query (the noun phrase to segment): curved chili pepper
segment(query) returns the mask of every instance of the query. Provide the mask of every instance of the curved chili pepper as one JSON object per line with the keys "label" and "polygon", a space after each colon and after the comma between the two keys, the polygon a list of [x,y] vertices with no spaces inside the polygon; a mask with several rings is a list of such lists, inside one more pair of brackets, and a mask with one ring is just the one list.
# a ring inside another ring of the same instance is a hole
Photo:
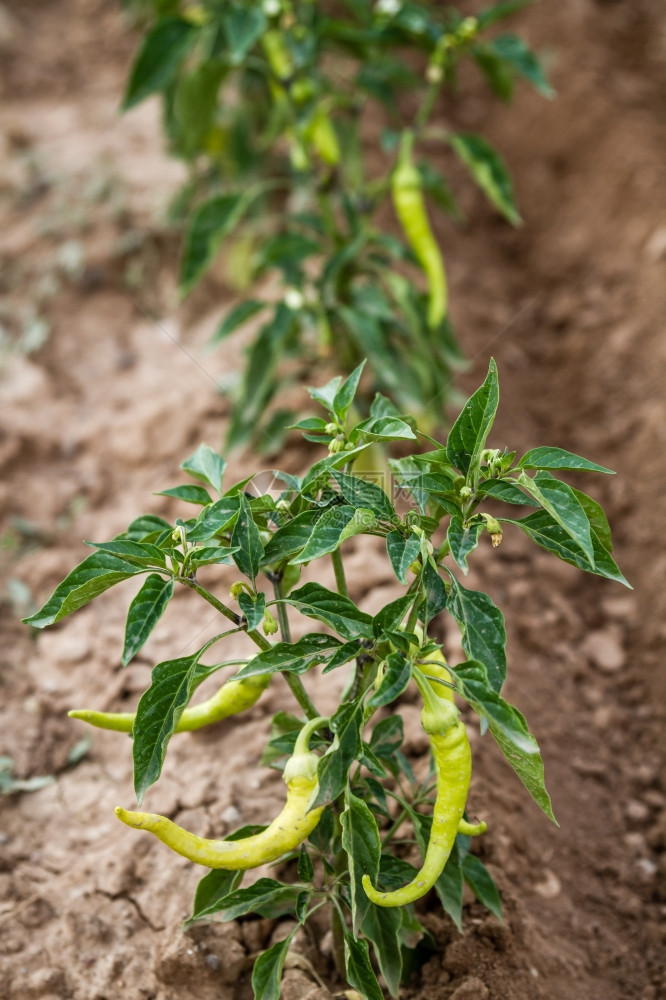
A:
{"label": "curved chili pepper", "polygon": [[[272,674],[263,674],[242,680],[229,680],[210,698],[198,704],[185,709],[174,731],[179,732],[197,730],[207,725],[247,710],[255,704],[270,682]],[[132,732],[136,713],[108,713],[85,709],[68,711],[68,716],[88,723],[99,728],[123,732]]]}
{"label": "curved chili pepper", "polygon": [[151,832],[175,852],[198,864],[211,868],[233,870],[244,870],[258,867],[276,860],[299,845],[312,831],[318,822],[324,807],[307,810],[316,796],[318,788],[317,767],[319,757],[309,749],[309,740],[313,731],[329,721],[321,716],[304,725],[297,738],[293,755],[288,761],[284,771],[284,778],[287,784],[287,800],[281,812],[263,832],[235,841],[203,839],[183,829],[165,817],[156,814],[128,811],[118,806],[115,810],[117,817],[129,826]]}
{"label": "curved chili pepper", "polygon": [[412,160],[413,133],[407,131],[403,135],[397,166],[392,177],[392,196],[395,210],[409,244],[427,277],[429,287],[428,326],[433,329],[439,326],[446,315],[448,294],[446,274],[442,256],[430,225],[423,195],[421,177]]}
{"label": "curved chili pepper", "polygon": [[439,696],[418,669],[414,667],[414,677],[423,697],[424,707],[421,716],[421,724],[429,736],[437,773],[437,792],[430,838],[422,868],[409,884],[397,890],[382,892],[374,888],[368,875],[364,875],[362,881],[363,887],[370,900],[380,906],[401,906],[419,899],[431,889],[444,868],[451,852],[463,815],[471,778],[471,752],[464,724],[459,720],[457,707],[447,698]]}

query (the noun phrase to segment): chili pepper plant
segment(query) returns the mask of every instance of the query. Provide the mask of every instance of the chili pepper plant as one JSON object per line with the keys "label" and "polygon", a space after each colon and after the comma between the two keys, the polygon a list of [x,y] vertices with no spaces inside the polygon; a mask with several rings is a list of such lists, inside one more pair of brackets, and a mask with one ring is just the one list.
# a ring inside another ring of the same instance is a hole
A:
{"label": "chili pepper plant", "polygon": [[[199,883],[190,921],[292,916],[298,929],[320,911],[331,921],[338,975],[367,1000],[395,995],[433,945],[414,905],[428,890],[460,929],[464,883],[500,919],[502,902],[491,876],[469,845],[485,831],[482,794],[468,802],[472,762],[465,721],[478,714],[483,739],[496,740],[508,763],[541,810],[554,821],[538,745],[521,713],[501,695],[507,671],[504,618],[489,595],[463,585],[469,561],[485,538],[499,559],[504,531],[520,531],[552,555],[587,572],[629,585],[613,560],[609,526],[600,504],[559,477],[569,471],[609,474],[608,469],[556,447],[535,447],[521,457],[488,443],[499,399],[496,364],[491,360],[485,381],[466,403],[444,445],[416,431],[414,420],[378,393],[365,420],[350,418],[363,367],[309,392],[325,415],[303,419],[301,429],[328,450],[301,476],[275,471],[273,489],[263,490],[251,476],[227,486],[224,458],[203,444],[181,466],[194,481],[162,491],[195,508],[173,524],[155,515],[140,516],[110,542],[91,544],[94,551],[67,576],[41,610],[24,621],[38,629],[54,624],[124,579],[145,577],[129,608],[121,660],[126,666],[143,646],[178,586],[191,590],[219,613],[219,632],[194,653],[158,663],[134,715],[77,710],[70,714],[98,726],[132,732],[135,788],[139,804],[159,777],[172,736],[248,709],[280,673],[294,695],[293,711],[274,715],[263,763],[283,770],[287,788],[284,810],[266,827],[243,828],[220,840],[207,840],[154,813],[117,808],[118,819],[141,832],[127,831],[127,850],[137,836],[155,835],[168,865],[168,847],[210,870]],[[399,596],[372,616],[352,600],[356,582],[345,578],[347,540],[360,534],[382,537]],[[422,723],[433,751],[430,769],[417,777],[403,747],[400,697],[410,689],[423,702]],[[258,955],[251,977],[255,998],[278,999],[282,969],[294,938],[294,932]],[[359,457],[377,441],[399,447],[401,457],[391,460],[392,484],[355,472]],[[349,675],[338,707],[326,716],[316,704],[316,692],[339,670]],[[443,613],[458,625],[465,661],[448,663],[438,638]],[[221,594],[206,586],[207,566],[230,566],[230,592]],[[215,695],[191,706],[198,685],[222,670],[227,677]],[[249,652],[241,660],[225,658],[225,639],[245,634]],[[318,568],[332,560],[335,590],[317,581]],[[243,871],[273,864],[271,876],[243,882]]]}
{"label": "chili pepper plant", "polygon": [[[468,17],[443,4],[361,0],[341,4],[308,0],[271,0],[242,2],[154,0],[141,4],[145,34],[127,84],[123,107],[129,110],[151,95],[161,95],[164,125],[171,151],[188,163],[190,174],[173,214],[187,223],[180,277],[181,293],[190,293],[224,246],[225,275],[243,294],[218,327],[212,342],[218,343],[254,319],[263,321],[251,344],[227,438],[227,448],[248,441],[272,449],[294,414],[268,409],[275,395],[284,401],[284,388],[335,362],[348,372],[367,356],[378,388],[389,393],[400,409],[421,411],[426,430],[441,424],[443,397],[451,397],[451,369],[462,359],[451,330],[444,262],[430,226],[426,196],[438,209],[462,217],[441,165],[448,155],[458,159],[501,214],[513,225],[521,223],[510,176],[502,157],[484,137],[444,126],[441,91],[457,89],[459,65],[467,61],[479,70],[499,99],[510,100],[519,77],[547,97],[554,95],[541,64],[522,37],[495,31],[497,24],[530,0],[503,1]],[[421,292],[408,275],[415,264],[424,272],[428,289]],[[402,225],[403,239],[390,230],[387,201]],[[369,399],[359,398],[360,412],[367,417]]]}

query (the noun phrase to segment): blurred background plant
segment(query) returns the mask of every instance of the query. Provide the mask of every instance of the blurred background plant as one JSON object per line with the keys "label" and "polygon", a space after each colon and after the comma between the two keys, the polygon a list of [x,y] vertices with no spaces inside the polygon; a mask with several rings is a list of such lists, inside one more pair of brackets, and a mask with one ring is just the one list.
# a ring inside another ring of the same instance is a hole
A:
{"label": "blurred background plant", "polygon": [[[172,204],[172,215],[186,226],[179,281],[182,296],[192,291],[223,250],[225,279],[239,296],[211,339],[216,345],[255,319],[226,444],[275,448],[294,413],[283,409],[270,411],[271,400],[289,385],[313,377],[334,358],[337,369],[350,370],[368,356],[371,381],[359,403],[365,413],[376,388],[389,393],[400,410],[418,414],[421,428],[430,432],[443,423],[444,406],[451,398],[452,370],[464,360],[453,333],[446,302],[446,271],[428,222],[424,201],[457,218],[462,214],[440,165],[444,148],[460,160],[496,209],[513,225],[521,224],[509,172],[499,153],[478,134],[454,132],[438,123],[438,100],[444,87],[456,88],[459,62],[470,59],[500,99],[510,101],[517,78],[523,78],[547,98],[553,94],[539,60],[519,36],[490,31],[527,2],[508,0],[466,17],[454,8],[389,0],[349,0],[344,4],[281,0],[188,3],[181,0],[128,0],[126,6],[145,33],[128,80],[123,107],[127,111],[152,95],[161,94],[164,127],[170,151],[189,165],[189,178]],[[385,205],[392,199],[404,232],[399,239]],[[414,266],[424,271],[429,286],[425,291],[413,281]],[[407,192],[402,211],[398,186]],[[420,227],[409,219],[420,214]]]}

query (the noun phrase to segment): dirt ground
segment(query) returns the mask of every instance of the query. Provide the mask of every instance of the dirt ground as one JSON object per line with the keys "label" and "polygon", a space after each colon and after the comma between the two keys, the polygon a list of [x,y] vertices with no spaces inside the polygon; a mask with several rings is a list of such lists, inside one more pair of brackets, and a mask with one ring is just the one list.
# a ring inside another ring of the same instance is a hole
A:
{"label": "dirt ground", "polygon": [[[544,443],[564,447],[617,470],[618,476],[583,482],[608,508],[616,542],[616,558],[635,590],[579,573],[508,534],[498,552],[485,549],[470,583],[488,590],[506,614],[509,636],[509,696],[524,711],[541,745],[559,830],[542,817],[489,741],[472,733],[475,767],[470,805],[490,826],[477,849],[502,888],[506,922],[500,924],[471,899],[466,902],[462,937],[429,899],[421,912],[440,949],[403,993],[404,1000],[651,1000],[666,997],[666,798],[663,785],[666,465],[666,174],[666,16],[658,0],[565,0],[538,4],[515,19],[532,43],[546,52],[559,98],[548,103],[522,89],[512,109],[490,103],[475,82],[442,109],[458,126],[488,134],[510,161],[525,225],[513,232],[461,181],[467,224],[439,226],[452,278],[452,309],[460,340],[473,365],[458,382],[463,391],[481,382],[491,351],[498,360],[502,398],[492,445],[523,449]],[[212,627],[209,614],[180,595],[132,667],[120,669],[122,622],[133,584],[117,588],[61,625],[36,636],[18,623],[86,553],[81,539],[109,539],[141,510],[176,515],[179,509],[151,492],[179,483],[178,463],[202,440],[218,446],[229,406],[215,384],[227,384],[241,361],[232,353],[201,351],[230,297],[215,279],[184,306],[177,306],[174,288],[176,238],[164,221],[166,206],[183,176],[162,154],[157,109],[149,105],[120,120],[116,109],[135,40],[112,0],[32,0],[0,5],[0,394],[0,531],[2,643],[0,654],[0,753],[11,758],[15,777],[56,776],[41,790],[0,798],[0,999],[247,1000],[249,957],[285,929],[259,920],[181,931],[200,871],[115,821],[113,805],[132,806],[130,743],[117,734],[97,732],[88,746],[83,726],[65,717],[70,706],[119,710],[133,706],[154,662],[196,648]],[[246,717],[173,740],[162,780],[146,803],[207,837],[275,815],[282,797],[279,776],[257,765],[271,713],[292,706],[287,688],[278,682]],[[350,572],[363,607],[371,610],[391,594],[391,579],[380,553],[350,544]],[[329,995],[302,966],[285,973],[284,1000],[322,1000]],[[301,941],[303,952],[335,994],[328,937]],[[313,682],[317,701],[332,708],[339,690],[335,674]],[[406,703],[408,750],[422,756],[415,705]],[[297,446],[279,464],[296,469],[304,454]],[[240,475],[250,458],[234,455],[231,465]]]}

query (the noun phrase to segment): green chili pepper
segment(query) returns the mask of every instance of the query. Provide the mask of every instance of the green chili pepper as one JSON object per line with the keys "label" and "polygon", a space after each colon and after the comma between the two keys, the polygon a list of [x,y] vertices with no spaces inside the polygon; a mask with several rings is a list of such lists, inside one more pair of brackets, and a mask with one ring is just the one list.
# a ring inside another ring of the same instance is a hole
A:
{"label": "green chili pepper", "polygon": [[395,210],[409,244],[428,279],[429,288],[428,325],[433,329],[438,327],[446,316],[448,295],[446,274],[442,256],[430,225],[423,195],[421,177],[412,160],[413,133],[406,131],[403,135],[397,165],[392,177],[392,196]]}
{"label": "green chili pepper", "polygon": [[327,723],[328,719],[319,717],[304,725],[297,738],[293,754],[284,769],[284,779],[287,784],[287,799],[283,810],[263,832],[237,841],[211,840],[201,838],[183,829],[165,817],[156,814],[128,811],[118,806],[115,810],[117,817],[129,826],[149,831],[174,851],[196,863],[211,868],[234,870],[244,870],[258,867],[276,860],[302,843],[318,823],[324,807],[308,810],[318,791],[317,765],[319,757],[309,749],[309,739],[314,730]]}
{"label": "green chili pepper", "polygon": [[[370,900],[381,907],[401,906],[419,899],[432,888],[447,862],[462,821],[471,777],[471,752],[464,724],[460,720],[458,710],[448,697],[441,697],[433,691],[431,684],[415,666],[414,677],[424,700],[421,722],[430,739],[437,775],[437,792],[430,838],[422,868],[411,883],[397,890],[382,893],[373,887],[369,876],[364,875],[362,881],[363,887]],[[465,825],[465,833],[472,827]]]}
{"label": "green chili pepper", "polygon": [[[207,725],[247,710],[255,704],[271,680],[271,674],[263,674],[242,680],[229,680],[211,697],[201,703],[185,709],[174,731],[179,732],[197,730]],[[99,728],[123,732],[132,732],[136,713],[107,713],[90,710],[73,710],[68,712],[68,717],[79,719]]]}

